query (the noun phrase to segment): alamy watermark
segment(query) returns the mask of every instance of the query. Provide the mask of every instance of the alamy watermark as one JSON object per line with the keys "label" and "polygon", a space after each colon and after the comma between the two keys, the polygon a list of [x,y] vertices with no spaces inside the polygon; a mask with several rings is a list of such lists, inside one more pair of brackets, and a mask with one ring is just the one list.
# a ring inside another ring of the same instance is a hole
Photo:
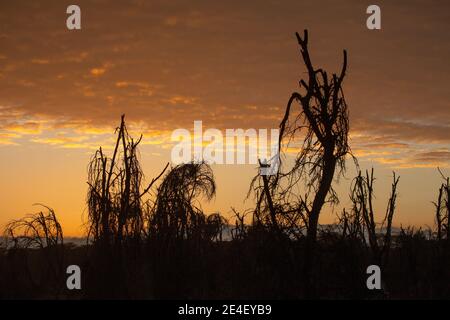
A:
{"label": "alamy watermark", "polygon": [[69,5],[66,10],[66,13],[70,15],[66,18],[66,26],[68,30],[80,30],[81,28],[81,10],[79,6],[77,5]]}
{"label": "alamy watermark", "polygon": [[172,148],[171,155],[171,161],[175,164],[194,162],[204,162],[210,164],[258,164],[260,167],[259,171],[260,175],[275,175],[278,171],[280,162],[279,149],[279,129],[270,129],[270,135],[268,129],[226,129],[224,134],[220,129],[210,128],[204,131],[202,121],[194,121],[194,130],[193,134],[187,129],[182,128],[174,130],[171,136],[171,140],[178,143]]}

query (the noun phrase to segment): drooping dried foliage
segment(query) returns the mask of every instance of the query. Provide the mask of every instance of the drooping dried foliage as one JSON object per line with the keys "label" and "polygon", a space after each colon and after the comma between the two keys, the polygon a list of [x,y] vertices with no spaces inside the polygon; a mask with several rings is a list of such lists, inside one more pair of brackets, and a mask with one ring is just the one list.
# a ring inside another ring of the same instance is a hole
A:
{"label": "drooping dried foliage", "polygon": [[171,169],[164,178],[157,190],[157,195],[154,208],[149,219],[149,233],[150,237],[169,239],[175,240],[184,239],[191,239],[194,237],[203,237],[207,222],[212,226],[216,226],[221,223],[220,216],[214,216],[206,218],[201,208],[200,203],[200,199],[211,200],[214,196],[216,191],[216,187],[212,170],[206,163],[194,163],[181,164]]}

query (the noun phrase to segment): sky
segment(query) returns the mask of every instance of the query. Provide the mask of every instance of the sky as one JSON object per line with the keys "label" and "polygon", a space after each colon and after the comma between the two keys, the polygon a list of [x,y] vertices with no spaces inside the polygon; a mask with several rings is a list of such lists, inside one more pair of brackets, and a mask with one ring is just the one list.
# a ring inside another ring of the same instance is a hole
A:
{"label": "sky", "polygon": [[[170,133],[179,128],[193,129],[194,120],[202,120],[204,127],[222,130],[229,128],[277,128],[291,93],[298,89],[298,81],[306,76],[294,33],[308,28],[310,51],[314,64],[333,72],[340,71],[343,49],[347,49],[349,62],[347,76],[343,86],[350,113],[350,144],[363,169],[376,168],[376,209],[378,218],[383,218],[393,171],[400,175],[399,196],[394,225],[434,226],[433,205],[441,180],[437,167],[450,176],[450,63],[450,2],[434,0],[376,1],[381,9],[381,30],[368,30],[366,8],[373,2],[356,0],[338,1],[234,1],[145,1],[141,0],[117,1],[100,0],[76,1],[81,9],[81,30],[67,30],[66,25],[68,1],[0,1],[0,227],[11,220],[40,210],[32,204],[42,203],[55,209],[67,236],[81,236],[86,217],[87,166],[90,158],[100,145],[109,153],[114,143],[114,130],[119,124],[121,114],[126,114],[127,124],[136,136],[142,133],[141,159],[148,182],[170,161]],[[202,205],[207,213],[219,211],[229,217],[232,206],[240,210],[251,208],[252,200],[245,200],[251,179],[257,172],[255,165],[213,165],[217,188],[216,199]],[[342,207],[349,206],[349,187],[356,168],[349,161],[347,175],[336,184]],[[320,223],[333,223],[340,208],[325,208]]]}

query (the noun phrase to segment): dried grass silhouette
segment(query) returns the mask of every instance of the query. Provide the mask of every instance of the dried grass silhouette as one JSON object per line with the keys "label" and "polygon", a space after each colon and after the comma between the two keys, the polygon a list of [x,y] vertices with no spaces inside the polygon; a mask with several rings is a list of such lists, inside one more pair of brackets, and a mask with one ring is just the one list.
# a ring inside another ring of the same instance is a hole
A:
{"label": "dried grass silhouette", "polygon": [[63,231],[59,222],[53,209],[44,205],[38,204],[48,210],[45,214],[42,210],[34,215],[29,215],[24,218],[12,221],[7,224],[5,228],[4,236],[6,240],[6,246],[9,248],[20,249],[41,249],[49,247],[55,247],[59,245],[63,246]]}
{"label": "dried grass silhouette", "polygon": [[64,271],[64,240],[62,228],[53,209],[41,204],[36,204],[47,210],[41,211],[35,214],[31,214],[21,219],[11,221],[6,225],[4,233],[8,257],[13,264],[19,264],[14,266],[16,272],[12,278],[18,282],[22,279],[28,279],[28,283],[25,287],[29,291],[40,291],[42,295],[45,292],[57,298],[64,284],[63,279]]}

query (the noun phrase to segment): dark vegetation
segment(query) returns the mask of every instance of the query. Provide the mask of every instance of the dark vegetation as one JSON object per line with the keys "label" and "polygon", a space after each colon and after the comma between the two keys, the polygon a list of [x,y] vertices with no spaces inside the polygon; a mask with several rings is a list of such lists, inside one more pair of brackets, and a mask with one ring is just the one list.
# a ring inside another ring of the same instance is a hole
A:
{"label": "dark vegetation", "polygon": [[[277,175],[254,177],[248,195],[255,198],[255,208],[249,212],[234,212],[234,218],[227,220],[218,213],[206,215],[199,203],[214,198],[216,187],[212,170],[206,163],[191,163],[170,167],[168,163],[148,185],[144,185],[144,176],[139,163],[138,146],[142,137],[135,141],[129,134],[123,117],[116,131],[117,139],[112,155],[108,157],[101,148],[93,156],[88,168],[87,218],[87,245],[79,247],[64,243],[62,229],[53,210],[47,207],[41,212],[10,223],[6,227],[3,247],[0,252],[0,299],[25,298],[141,298],[145,299],[188,298],[210,299],[263,298],[352,298],[375,299],[400,298],[450,298],[450,181],[444,175],[435,204],[436,230],[404,228],[397,234],[392,233],[399,177],[393,174],[392,187],[383,221],[377,221],[372,202],[375,194],[374,170],[361,172],[354,178],[350,192],[352,206],[339,214],[336,224],[326,227],[318,225],[319,217],[324,205],[336,205],[339,200],[333,189],[333,181],[344,174],[348,157],[359,168],[348,144],[349,118],[342,87],[347,68],[347,55],[345,51],[341,73],[329,75],[326,71],[314,67],[308,49],[308,34],[305,30],[303,37],[297,34],[301,56],[306,67],[307,79],[299,82],[299,91],[292,94],[280,125],[280,153],[291,144],[299,150],[291,167],[283,160]],[[80,265],[82,272],[82,290],[69,291],[66,287],[66,267],[72,264]],[[380,265],[382,272],[382,290],[369,291],[366,287],[366,267],[372,264]],[[229,228],[231,239],[224,239]]]}

